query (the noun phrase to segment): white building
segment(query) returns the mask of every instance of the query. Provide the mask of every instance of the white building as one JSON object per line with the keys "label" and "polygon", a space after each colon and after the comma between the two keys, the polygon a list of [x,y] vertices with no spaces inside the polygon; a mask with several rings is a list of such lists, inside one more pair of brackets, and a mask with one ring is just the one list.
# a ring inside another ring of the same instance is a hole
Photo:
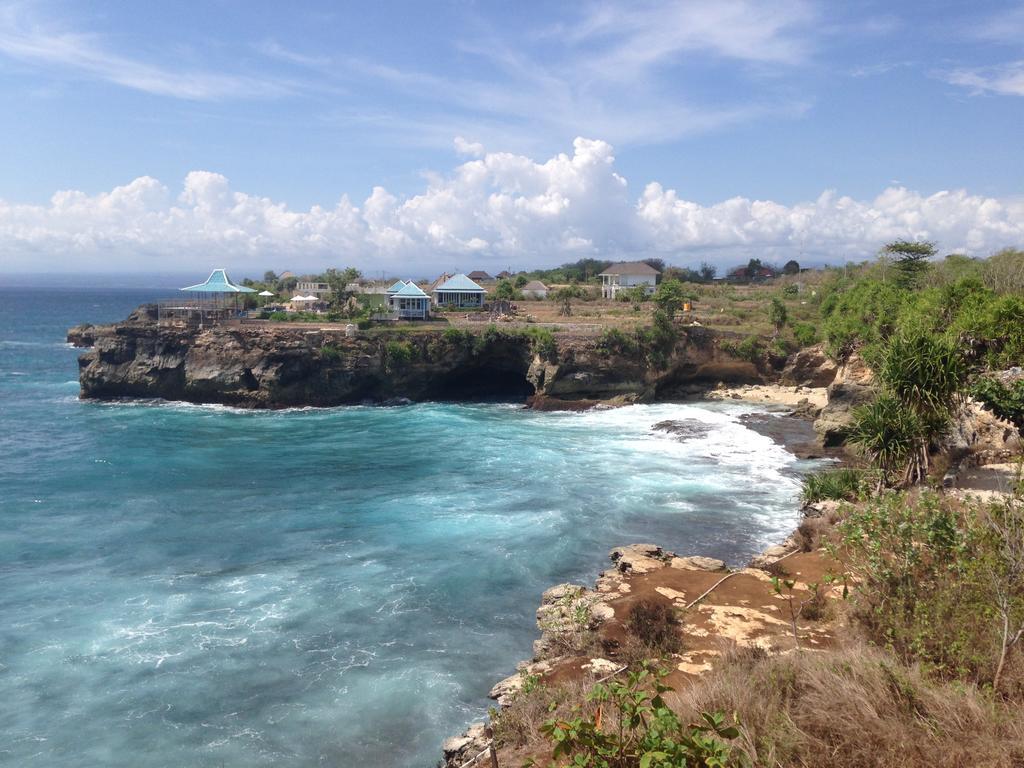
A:
{"label": "white building", "polygon": [[482,287],[463,274],[456,274],[434,288],[433,293],[434,303],[439,306],[446,306],[471,308],[483,306],[486,292]]}
{"label": "white building", "polygon": [[646,286],[648,293],[652,293],[655,289],[660,272],[644,262],[624,262],[611,265],[599,275],[602,280],[602,297],[608,299],[615,299],[620,290],[626,290],[638,286]]}
{"label": "white building", "polygon": [[430,307],[430,297],[418,287],[411,279],[400,286],[397,282],[387,293],[387,301],[389,309],[400,319],[428,319]]}
{"label": "white building", "polygon": [[316,297],[322,299],[328,296],[332,293],[331,289],[328,283],[311,281],[299,281],[296,285],[296,290],[299,294],[306,295],[311,295]]}

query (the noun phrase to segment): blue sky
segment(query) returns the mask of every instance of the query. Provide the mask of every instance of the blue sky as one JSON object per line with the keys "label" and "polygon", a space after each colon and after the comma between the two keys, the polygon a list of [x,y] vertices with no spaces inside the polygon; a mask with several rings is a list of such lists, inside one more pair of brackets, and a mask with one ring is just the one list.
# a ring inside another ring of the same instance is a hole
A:
{"label": "blue sky", "polygon": [[[44,260],[50,268],[94,268],[100,259],[142,267],[176,249],[205,248],[227,263],[262,265],[288,259],[318,265],[343,259],[362,265],[534,264],[587,255],[667,254],[675,261],[797,251],[835,260],[866,255],[888,234],[932,237],[950,249],[980,252],[1021,242],[1024,4],[1001,2],[842,3],[807,0],[695,0],[673,3],[263,3],[224,1],[198,3],[0,2],[0,227],[0,255],[12,270]],[[465,165],[483,163],[484,177],[465,180]],[[577,136],[602,143],[599,151],[579,151]],[[74,204],[52,197],[74,189]],[[551,166],[562,152],[570,159],[565,168]],[[756,201],[771,201],[768,219]],[[306,218],[283,220],[282,209]]]}

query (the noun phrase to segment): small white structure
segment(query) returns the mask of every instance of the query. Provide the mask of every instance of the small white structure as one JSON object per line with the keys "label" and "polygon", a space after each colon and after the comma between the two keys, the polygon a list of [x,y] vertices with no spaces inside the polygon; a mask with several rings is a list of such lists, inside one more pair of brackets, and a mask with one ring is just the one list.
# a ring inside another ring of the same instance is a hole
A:
{"label": "small white structure", "polygon": [[524,285],[521,291],[525,299],[537,299],[542,300],[547,298],[550,289],[542,282],[537,280],[533,280]]}
{"label": "small white structure", "polygon": [[400,288],[392,293],[390,288],[386,295],[389,309],[400,319],[428,319],[430,307],[430,297],[411,281],[407,281]]}
{"label": "small white structure", "polygon": [[433,299],[435,304],[439,306],[450,306],[462,308],[468,308],[483,307],[486,290],[480,286],[464,274],[456,274],[433,289]]}
{"label": "small white structure", "polygon": [[620,290],[626,290],[638,286],[646,286],[647,292],[652,293],[655,289],[660,272],[644,262],[624,262],[611,265],[599,275],[602,280],[602,297],[608,299],[615,299]]}

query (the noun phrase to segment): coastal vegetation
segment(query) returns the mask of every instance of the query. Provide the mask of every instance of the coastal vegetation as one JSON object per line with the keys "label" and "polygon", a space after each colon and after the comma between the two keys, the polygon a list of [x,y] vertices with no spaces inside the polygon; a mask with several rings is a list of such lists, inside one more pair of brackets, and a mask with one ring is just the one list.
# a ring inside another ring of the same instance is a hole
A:
{"label": "coastal vegetation", "polygon": [[[971,398],[1021,431],[1024,426],[1024,378],[1001,373],[1024,362],[1024,302],[1016,276],[1024,274],[1024,252],[1006,251],[982,261],[953,255],[936,262],[933,244],[899,241],[883,247],[878,262],[823,273],[812,292],[777,290],[763,296],[762,313],[773,334],[757,333],[722,343],[735,357],[752,360],[822,341],[838,366],[859,358],[868,367],[873,395],[854,411],[844,436],[852,461],[805,478],[802,498],[812,511],[793,537],[798,549],[831,563],[818,581],[800,584],[783,561],[765,564],[791,630],[794,654],[780,655],[752,646],[736,646],[697,679],[671,692],[661,681],[686,648],[683,638],[690,613],[662,601],[640,600],[623,621],[616,659],[628,670],[586,692],[577,680],[548,683],[541,678],[495,717],[497,739],[545,757],[534,764],[641,767],[679,765],[760,766],[795,765],[871,766],[1018,765],[1024,757],[1024,518],[1024,485],[987,500],[934,492],[950,462],[947,437]],[[648,360],[658,332],[672,332],[684,288],[668,279],[646,328],[604,330],[596,343],[606,354]],[[829,621],[833,647],[812,653],[802,649],[806,622]],[[790,314],[795,296],[815,308]]]}

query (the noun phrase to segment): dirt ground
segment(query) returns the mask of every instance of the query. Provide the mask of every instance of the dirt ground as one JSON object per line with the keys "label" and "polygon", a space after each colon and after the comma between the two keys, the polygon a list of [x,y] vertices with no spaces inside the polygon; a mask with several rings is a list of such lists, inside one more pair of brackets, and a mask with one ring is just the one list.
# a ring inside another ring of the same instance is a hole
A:
{"label": "dirt ground", "polygon": [[[825,586],[826,575],[841,573],[841,565],[823,551],[790,554],[778,563],[780,577],[794,582],[792,593],[784,587],[782,596],[776,592],[769,574],[763,570],[748,568],[732,572],[681,569],[667,565],[647,573],[626,575],[619,589],[620,595],[607,603],[614,610],[614,617],[603,623],[599,631],[599,643],[606,649],[620,648],[627,638],[626,623],[632,608],[643,599],[676,606],[681,620],[682,650],[672,658],[670,673],[664,681],[675,690],[682,689],[712,667],[716,660],[730,644],[754,645],[779,653],[793,652],[797,645],[793,635],[790,594],[794,611],[811,596],[810,584],[819,584],[830,602],[842,595],[842,586]],[[832,612],[827,609],[823,619],[811,621],[798,617],[796,622],[800,648],[804,651],[828,649],[836,638]],[[544,679],[549,684],[578,679],[591,681],[595,675],[585,666],[591,662],[591,655],[582,655],[561,661]],[[499,751],[499,765],[519,766],[531,756],[544,765],[546,757],[523,749],[505,748]],[[686,608],[712,587],[712,592],[695,605]],[[606,653],[608,660],[620,665],[615,653]]]}

